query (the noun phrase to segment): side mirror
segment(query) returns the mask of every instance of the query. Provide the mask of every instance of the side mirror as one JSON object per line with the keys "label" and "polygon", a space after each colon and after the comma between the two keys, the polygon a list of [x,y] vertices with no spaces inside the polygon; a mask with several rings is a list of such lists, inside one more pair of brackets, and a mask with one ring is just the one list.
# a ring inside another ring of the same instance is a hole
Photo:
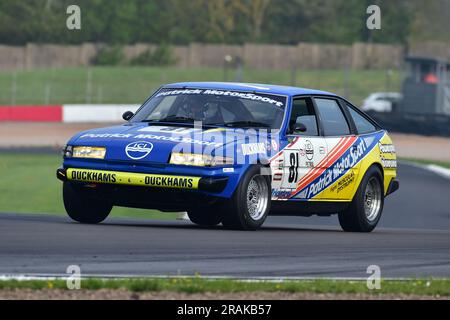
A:
{"label": "side mirror", "polygon": [[126,121],[130,120],[134,115],[134,113],[130,111],[127,111],[123,113],[122,118]]}
{"label": "side mirror", "polygon": [[294,131],[301,132],[305,132],[307,131],[307,127],[302,123],[296,123],[294,129]]}

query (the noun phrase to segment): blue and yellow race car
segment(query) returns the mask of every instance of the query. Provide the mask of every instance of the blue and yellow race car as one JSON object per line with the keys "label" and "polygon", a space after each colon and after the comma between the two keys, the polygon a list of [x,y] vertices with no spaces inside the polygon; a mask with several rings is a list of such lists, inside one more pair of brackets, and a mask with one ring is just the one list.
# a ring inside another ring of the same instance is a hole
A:
{"label": "blue and yellow race car", "polygon": [[148,99],[137,111],[123,113],[126,124],[81,132],[70,139],[64,149],[64,164],[57,171],[57,177],[63,181],[63,198],[66,211],[71,218],[82,223],[99,223],[108,216],[113,206],[153,209],[169,212],[187,211],[191,221],[202,226],[222,225],[231,229],[254,230],[260,228],[268,215],[337,215],[344,231],[369,232],[375,228],[381,216],[385,197],[399,188],[396,176],[396,153],[390,137],[375,121],[343,98],[331,93],[315,90],[291,87],[255,84],[202,82],[198,83],[176,83],[163,86]]}

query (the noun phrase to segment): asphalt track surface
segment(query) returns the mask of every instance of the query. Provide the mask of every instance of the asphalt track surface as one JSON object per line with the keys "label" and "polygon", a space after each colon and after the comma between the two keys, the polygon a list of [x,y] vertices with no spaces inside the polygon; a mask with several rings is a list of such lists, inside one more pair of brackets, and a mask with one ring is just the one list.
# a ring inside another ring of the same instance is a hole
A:
{"label": "asphalt track surface", "polygon": [[270,217],[262,230],[255,232],[230,231],[219,228],[200,228],[188,222],[117,219],[110,218],[100,225],[81,225],[61,216],[38,215],[0,214],[0,275],[64,275],[68,265],[79,265],[84,275],[115,276],[190,275],[245,277],[367,277],[366,269],[370,265],[379,265],[382,277],[450,277],[450,180],[416,167],[402,163],[399,168],[400,190],[386,199],[385,208],[380,226],[371,234],[346,233],[340,230],[336,217]]}

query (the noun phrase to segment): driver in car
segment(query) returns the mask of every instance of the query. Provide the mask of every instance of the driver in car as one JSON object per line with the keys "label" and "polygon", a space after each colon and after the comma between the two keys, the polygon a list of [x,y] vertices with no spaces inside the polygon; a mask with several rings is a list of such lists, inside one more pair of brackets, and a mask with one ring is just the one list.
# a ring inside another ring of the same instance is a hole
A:
{"label": "driver in car", "polygon": [[219,104],[215,103],[211,103],[203,99],[195,98],[189,98],[185,100],[180,110],[182,114],[179,115],[181,116],[193,119],[196,121],[202,121],[208,123],[223,123],[223,117],[221,116]]}

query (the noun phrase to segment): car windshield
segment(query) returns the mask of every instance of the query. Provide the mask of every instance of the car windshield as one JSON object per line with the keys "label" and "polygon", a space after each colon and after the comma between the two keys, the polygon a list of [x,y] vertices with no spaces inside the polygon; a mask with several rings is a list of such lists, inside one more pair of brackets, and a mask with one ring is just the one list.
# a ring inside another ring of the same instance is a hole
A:
{"label": "car windshield", "polygon": [[180,123],[194,123],[194,121],[201,121],[203,125],[234,127],[252,127],[257,128],[280,129],[283,120],[287,98],[283,96],[244,92],[221,90],[189,89],[163,89],[150,99],[143,106],[132,119],[132,122],[151,122],[159,123],[163,122]]}

